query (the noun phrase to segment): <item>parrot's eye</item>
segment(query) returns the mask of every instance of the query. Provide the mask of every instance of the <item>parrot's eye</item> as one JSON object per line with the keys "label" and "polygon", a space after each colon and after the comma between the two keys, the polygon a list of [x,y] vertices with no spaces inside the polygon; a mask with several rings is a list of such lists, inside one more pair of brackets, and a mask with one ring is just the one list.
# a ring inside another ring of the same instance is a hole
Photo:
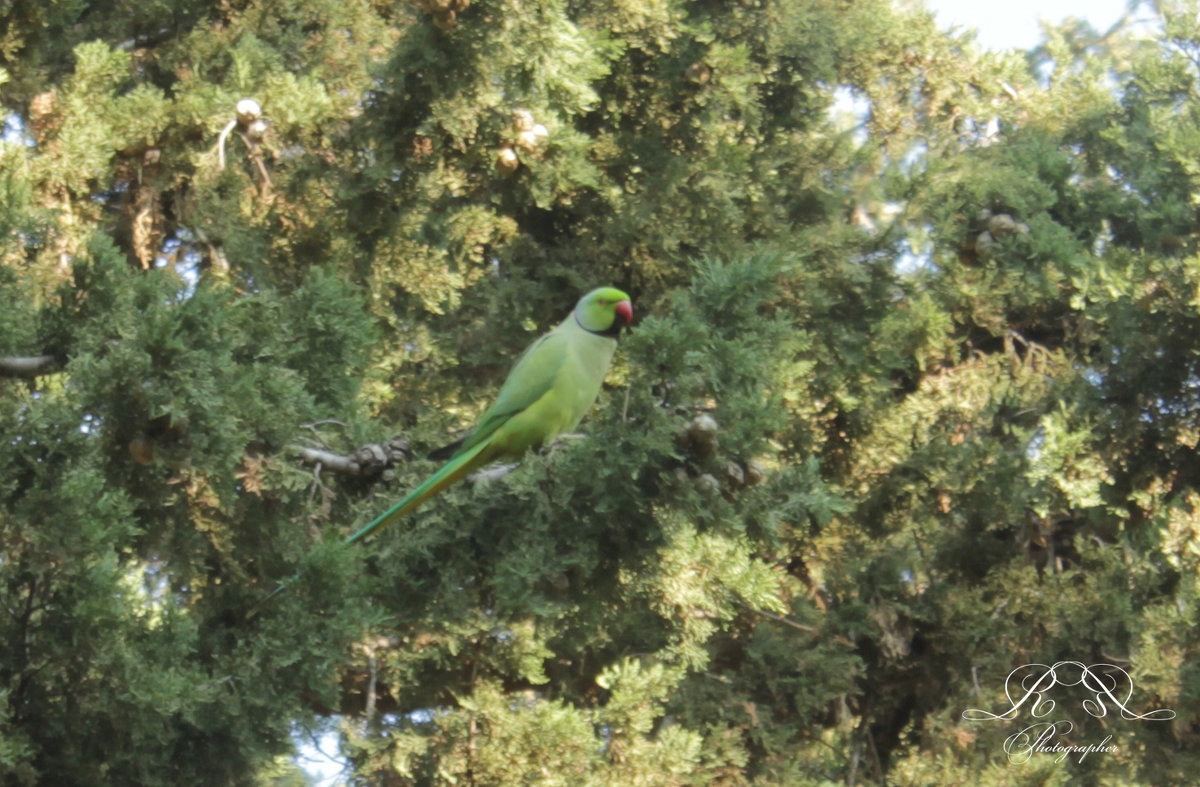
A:
{"label": "parrot's eye", "polygon": [[608,305],[608,301],[602,298],[597,300],[597,305],[602,306],[606,306]]}

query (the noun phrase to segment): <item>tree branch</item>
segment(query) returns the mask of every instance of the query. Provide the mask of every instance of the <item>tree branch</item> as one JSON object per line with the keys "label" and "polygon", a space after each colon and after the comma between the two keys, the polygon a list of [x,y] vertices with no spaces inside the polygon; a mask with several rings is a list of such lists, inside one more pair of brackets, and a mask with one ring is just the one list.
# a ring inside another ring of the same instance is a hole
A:
{"label": "tree branch", "polygon": [[349,454],[343,455],[319,448],[300,446],[292,447],[306,464],[313,465],[335,473],[350,475],[363,475],[370,476],[388,471],[392,466],[410,459],[407,440],[398,437],[386,443],[370,443]]}
{"label": "tree branch", "polygon": [[39,355],[37,356],[0,356],[0,377],[26,377],[31,378],[54,372],[59,367],[58,359],[52,355]]}
{"label": "tree branch", "polygon": [[361,466],[350,457],[319,449],[304,447],[295,447],[306,464],[318,465],[334,472],[357,476],[361,471]]}

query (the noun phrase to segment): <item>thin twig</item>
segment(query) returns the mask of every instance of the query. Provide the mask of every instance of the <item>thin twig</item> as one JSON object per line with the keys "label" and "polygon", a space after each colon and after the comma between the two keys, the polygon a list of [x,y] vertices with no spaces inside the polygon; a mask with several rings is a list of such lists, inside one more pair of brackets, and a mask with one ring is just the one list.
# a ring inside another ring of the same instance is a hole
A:
{"label": "thin twig", "polygon": [[230,133],[236,128],[238,122],[235,118],[227,124],[220,133],[218,140],[218,156],[220,169],[225,169],[226,163],[225,144]]}
{"label": "thin twig", "polygon": [[239,131],[239,136],[247,147],[249,151],[249,156],[256,166],[260,175],[260,199],[267,199],[272,188],[272,183],[270,177],[263,161],[262,153],[258,144],[253,142],[244,134]]}
{"label": "thin twig", "polygon": [[800,631],[812,634],[816,634],[819,630],[815,627],[800,623],[783,616],[755,607],[739,599],[735,599],[735,603],[745,609],[760,615],[776,622],[782,623]]}
{"label": "thin twig", "polygon": [[309,496],[308,501],[310,505],[315,501],[318,491],[323,492],[325,488],[320,477],[321,471],[323,466],[321,462],[317,462],[314,467],[313,472],[313,481],[309,488]]}
{"label": "thin twig", "polygon": [[[815,636],[821,632],[818,628],[807,624],[800,623],[789,618],[753,606],[739,599],[735,599],[735,603],[745,609],[775,622],[781,623],[795,629]],[[845,637],[837,634],[832,636],[833,640],[847,647],[854,647],[854,643]]]}
{"label": "thin twig", "polygon": [[378,674],[378,662],[373,648],[371,648],[368,654],[369,679],[367,691],[365,713],[368,725],[373,725],[376,720],[377,688]]}
{"label": "thin twig", "polygon": [[348,428],[348,424],[344,421],[336,419],[324,419],[307,423],[301,425],[302,428],[306,428],[315,431],[317,427],[332,424]]}

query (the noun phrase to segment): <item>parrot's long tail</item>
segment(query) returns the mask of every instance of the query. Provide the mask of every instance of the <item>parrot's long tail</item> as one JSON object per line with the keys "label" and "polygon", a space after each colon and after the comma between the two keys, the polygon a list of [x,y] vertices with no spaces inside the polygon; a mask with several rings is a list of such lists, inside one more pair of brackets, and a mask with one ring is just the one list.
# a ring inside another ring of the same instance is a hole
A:
{"label": "parrot's long tail", "polygon": [[488,441],[484,440],[479,444],[453,458],[433,475],[393,506],[345,540],[346,545],[352,544],[404,516],[424,501],[472,472],[487,462],[491,452],[487,451]]}
{"label": "parrot's long tail", "polygon": [[[493,452],[488,450],[488,440],[484,441],[450,460],[432,476],[397,503],[344,541],[344,545],[350,545],[366,537],[376,530],[397,520],[426,500],[488,462]],[[251,608],[248,617],[253,617],[271,599],[278,595],[301,576],[297,573],[283,582]]]}
{"label": "parrot's long tail", "polygon": [[269,602],[274,597],[282,592],[300,577],[299,572],[286,579],[272,591],[253,605],[247,615],[248,618],[253,618],[263,606]]}

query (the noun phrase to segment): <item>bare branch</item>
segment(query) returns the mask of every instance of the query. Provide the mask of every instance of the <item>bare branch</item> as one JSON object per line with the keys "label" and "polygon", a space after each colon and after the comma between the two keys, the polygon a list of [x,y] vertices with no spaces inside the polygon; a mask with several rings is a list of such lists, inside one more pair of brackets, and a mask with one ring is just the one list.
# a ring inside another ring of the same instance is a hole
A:
{"label": "bare branch", "polygon": [[[811,625],[800,623],[785,616],[776,614],[749,604],[738,598],[734,598],[735,603],[744,609],[767,619],[806,633],[815,635],[820,633],[820,629]],[[833,640],[847,647],[853,647],[854,643],[840,635],[833,635]]]}
{"label": "bare branch", "polygon": [[358,475],[361,471],[361,465],[349,457],[323,450],[305,447],[295,447],[302,458],[307,464],[318,465],[338,473],[353,475]]}
{"label": "bare branch", "polygon": [[315,431],[317,431],[317,427],[331,424],[341,426],[345,428],[348,426],[346,422],[336,419],[322,419],[311,423],[301,424],[301,427]]}
{"label": "bare branch", "polygon": [[510,464],[494,464],[473,473],[468,477],[474,482],[488,482],[498,480],[515,470],[520,464],[512,463]]}
{"label": "bare branch", "polygon": [[0,356],[0,376],[17,377],[35,377],[56,371],[59,365],[57,357],[50,355],[39,355],[37,356]]}
{"label": "bare branch", "polygon": [[392,467],[411,458],[406,440],[398,437],[386,443],[369,443],[349,454],[340,454],[320,448],[293,445],[292,450],[299,454],[305,463],[339,474],[371,476],[382,473],[389,473]]}
{"label": "bare branch", "polygon": [[773,621],[783,624],[800,631],[811,634],[816,634],[820,631],[816,627],[800,623],[784,616],[773,613],[750,605],[738,600],[737,603],[745,609]]}

